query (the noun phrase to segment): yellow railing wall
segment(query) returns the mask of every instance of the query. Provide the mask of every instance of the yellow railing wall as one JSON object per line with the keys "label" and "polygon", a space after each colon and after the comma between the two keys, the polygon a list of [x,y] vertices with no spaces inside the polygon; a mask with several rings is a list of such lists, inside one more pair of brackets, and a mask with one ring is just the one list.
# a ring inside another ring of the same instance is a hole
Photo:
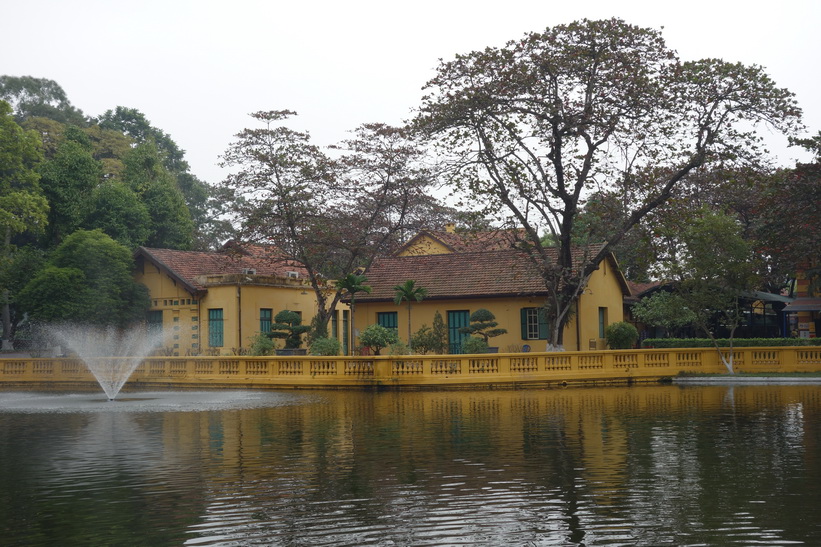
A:
{"label": "yellow railing wall", "polygon": [[[648,382],[685,373],[726,373],[715,349],[690,349],[491,354],[471,355],[430,355],[351,357],[260,357],[238,356],[204,357],[149,357],[140,364],[126,384],[126,388],[139,386],[188,387],[225,386],[271,388],[288,387],[312,388],[335,387],[465,387],[533,385],[557,385],[586,382]],[[42,384],[67,385],[94,384],[94,379],[80,360],[61,358],[0,359],[0,388]],[[759,347],[734,349],[735,371],[767,373],[821,372],[821,347]]]}

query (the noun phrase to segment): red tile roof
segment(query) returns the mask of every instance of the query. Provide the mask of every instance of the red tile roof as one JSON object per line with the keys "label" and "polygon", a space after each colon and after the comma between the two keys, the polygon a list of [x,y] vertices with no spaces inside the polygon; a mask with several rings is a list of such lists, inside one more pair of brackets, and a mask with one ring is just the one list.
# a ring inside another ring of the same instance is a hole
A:
{"label": "red tile roof", "polygon": [[207,288],[197,281],[197,277],[207,275],[242,274],[253,269],[257,275],[287,277],[288,272],[298,272],[301,277],[307,275],[306,269],[294,261],[263,255],[263,248],[253,246],[237,253],[237,247],[231,247],[230,251],[210,252],[186,251],[140,247],[135,254],[136,259],[142,258],[150,261],[186,286],[191,293],[203,291]]}
{"label": "red tile roof", "polygon": [[[358,302],[392,301],[395,295],[394,287],[410,279],[429,291],[426,300],[489,297],[547,295],[547,291],[539,272],[529,257],[522,251],[510,249],[506,250],[381,258],[377,259],[365,273],[368,285],[372,287],[371,294],[359,293],[356,298]],[[573,252],[574,263],[579,264],[583,261],[586,249],[580,247]],[[629,296],[629,288],[620,273],[619,280],[624,294]],[[615,271],[619,271],[615,260],[611,254],[608,259]],[[598,251],[596,247],[589,252]]]}
{"label": "red tile roof", "polygon": [[367,282],[372,288],[372,293],[357,295],[357,302],[393,300],[395,293],[394,287],[410,279],[415,280],[418,286],[424,287],[428,292],[426,299],[445,299],[490,296],[546,294],[544,285],[530,260],[520,251],[509,250],[477,253],[462,253],[381,258],[376,260],[366,272]]}

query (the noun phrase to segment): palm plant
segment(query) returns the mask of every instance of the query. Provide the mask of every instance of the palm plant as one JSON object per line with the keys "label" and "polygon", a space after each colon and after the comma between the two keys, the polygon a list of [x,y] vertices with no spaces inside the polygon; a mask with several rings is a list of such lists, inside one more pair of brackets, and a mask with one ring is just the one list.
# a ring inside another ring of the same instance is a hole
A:
{"label": "palm plant", "polygon": [[336,286],[339,291],[349,294],[351,298],[350,306],[351,316],[350,339],[350,343],[348,347],[348,353],[351,354],[355,345],[356,339],[354,326],[355,328],[355,294],[358,292],[371,293],[372,287],[365,284],[368,280],[364,274],[350,273],[337,281]]}
{"label": "palm plant", "polygon": [[412,301],[422,301],[427,295],[427,289],[420,286],[416,286],[415,280],[407,280],[404,284],[395,286],[394,289],[396,292],[394,300],[395,304],[401,305],[402,301],[407,301],[408,305],[408,345],[411,346],[411,313]]}

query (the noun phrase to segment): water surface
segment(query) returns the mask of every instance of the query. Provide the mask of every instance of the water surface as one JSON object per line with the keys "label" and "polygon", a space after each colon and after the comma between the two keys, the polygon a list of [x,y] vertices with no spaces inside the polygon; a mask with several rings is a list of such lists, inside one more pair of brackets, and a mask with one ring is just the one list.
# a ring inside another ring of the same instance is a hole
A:
{"label": "water surface", "polygon": [[821,386],[639,386],[550,390],[382,393],[346,392],[123,393],[112,403],[101,396],[0,393],[0,526],[4,545],[737,545],[821,545]]}

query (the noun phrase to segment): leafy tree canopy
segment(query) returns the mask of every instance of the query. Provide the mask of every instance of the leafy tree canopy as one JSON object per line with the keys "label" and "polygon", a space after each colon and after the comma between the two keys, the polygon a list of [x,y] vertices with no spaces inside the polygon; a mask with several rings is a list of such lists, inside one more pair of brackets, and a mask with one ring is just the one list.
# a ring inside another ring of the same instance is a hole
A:
{"label": "leafy tree canopy", "polygon": [[240,224],[240,236],[244,239],[268,244],[280,254],[274,258],[294,260],[305,267],[317,300],[319,322],[326,325],[341,296],[342,288],[329,286],[328,279],[340,279],[362,267],[367,267],[375,256],[386,253],[397,246],[405,230],[425,216],[425,211],[431,209],[431,199],[425,192],[432,179],[422,164],[423,150],[415,144],[406,130],[377,124],[368,124],[356,129],[353,138],[335,146],[333,158],[311,142],[309,134],[293,130],[283,124],[296,113],[284,110],[254,113],[252,117],[261,126],[243,130],[223,156],[223,165],[237,169],[222,184],[224,191],[232,196],[231,209]]}
{"label": "leafy tree canopy", "polygon": [[129,249],[119,244],[99,230],[88,231],[78,230],[64,240],[53,252],[46,267],[38,272],[19,294],[18,303],[33,319],[46,322],[69,321],[123,327],[143,319],[149,304],[147,289],[133,280],[133,259]]}
{"label": "leafy tree canopy", "polygon": [[[525,229],[522,245],[541,270],[549,296],[547,309],[551,344],[561,347],[564,328],[575,301],[593,271],[627,232],[668,199],[676,187],[700,167],[711,163],[754,164],[762,156],[755,127],[761,122],[790,135],[800,127],[800,111],[790,91],[777,87],[762,68],[710,59],[682,62],[665,44],[660,31],[632,26],[619,19],[594,21],[584,20],[528,34],[503,46],[465,54],[441,63],[435,76],[428,84],[416,125],[436,139],[441,155],[447,158],[452,188],[497,221]],[[602,189],[618,197],[625,206],[612,231],[577,264],[573,264],[572,241],[583,198]],[[546,231],[551,234],[549,247],[539,236]]]}
{"label": "leafy tree canopy", "polygon": [[5,100],[11,104],[16,118],[20,122],[32,117],[43,117],[60,122],[84,126],[88,124],[87,120],[82,111],[71,105],[63,88],[53,80],[28,76],[17,77],[3,74],[0,78],[0,100]]}

